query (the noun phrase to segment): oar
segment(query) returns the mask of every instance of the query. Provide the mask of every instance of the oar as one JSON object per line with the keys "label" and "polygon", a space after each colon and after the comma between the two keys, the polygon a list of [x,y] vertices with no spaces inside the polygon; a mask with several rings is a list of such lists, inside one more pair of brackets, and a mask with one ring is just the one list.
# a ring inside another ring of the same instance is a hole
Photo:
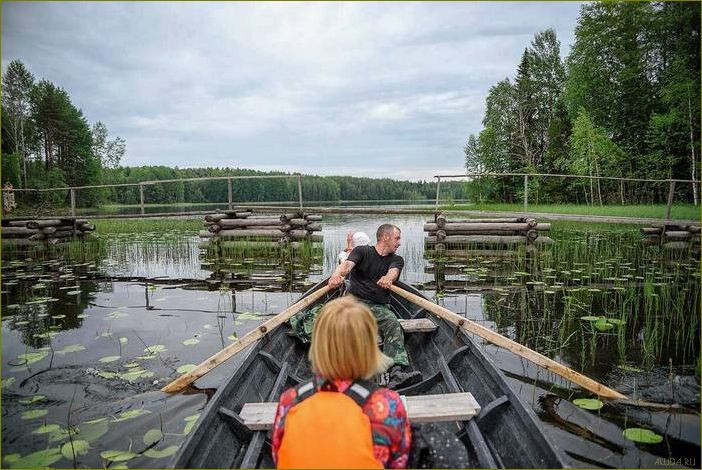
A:
{"label": "oar", "polygon": [[326,285],[300,300],[242,337],[217,353],[210,357],[193,369],[173,381],[162,388],[161,391],[169,393],[178,392],[228,359],[243,349],[261,338],[272,331],[287,320],[296,313],[307,307],[326,294],[331,288]]}
{"label": "oar", "polygon": [[604,398],[630,401],[628,397],[553,360],[466,318],[462,317],[447,309],[398,287],[393,285],[389,288],[396,294],[418,305],[453,324],[458,326],[487,340],[494,344],[503,347],[528,360]]}

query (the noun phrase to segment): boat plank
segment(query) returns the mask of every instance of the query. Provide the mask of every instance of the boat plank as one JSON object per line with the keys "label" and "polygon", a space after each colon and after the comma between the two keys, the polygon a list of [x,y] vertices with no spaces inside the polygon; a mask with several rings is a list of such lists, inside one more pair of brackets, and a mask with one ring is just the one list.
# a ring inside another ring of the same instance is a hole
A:
{"label": "boat plank", "polygon": [[[467,392],[455,393],[414,396],[405,397],[409,419],[413,423],[469,420],[479,413],[481,408],[471,393]],[[248,428],[256,431],[272,429],[276,411],[277,403],[271,402],[263,403],[246,403],[241,410],[240,417]]]}
{"label": "boat plank", "polygon": [[399,322],[402,328],[405,333],[422,332],[429,332],[437,330],[437,326],[434,322],[427,318],[421,318],[419,319],[400,319]]}

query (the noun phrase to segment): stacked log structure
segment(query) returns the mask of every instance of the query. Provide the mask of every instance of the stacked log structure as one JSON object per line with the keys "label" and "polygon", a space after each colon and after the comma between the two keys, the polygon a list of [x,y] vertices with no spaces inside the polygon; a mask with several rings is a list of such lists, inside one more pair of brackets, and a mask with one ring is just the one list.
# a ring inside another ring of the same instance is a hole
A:
{"label": "stacked log structure", "polygon": [[3,247],[26,246],[45,244],[52,245],[64,241],[69,241],[75,239],[85,239],[87,235],[95,230],[95,226],[84,219],[66,218],[58,219],[20,219],[2,220],[0,235]]}
{"label": "stacked log structure", "polygon": [[700,252],[700,225],[656,224],[651,227],[645,227],[640,230],[645,237],[642,241],[645,246],[660,246],[664,249],[669,250],[685,250],[689,249],[696,252]]}
{"label": "stacked log structure", "polygon": [[203,239],[215,240],[220,242],[252,240],[273,245],[289,245],[295,249],[302,241],[313,242],[322,242],[322,236],[315,233],[322,231],[321,221],[323,216],[306,214],[300,211],[293,211],[277,216],[255,216],[251,210],[226,210],[217,213],[205,216],[204,229],[199,232],[199,236]]}
{"label": "stacked log structure", "polygon": [[533,250],[536,246],[553,244],[553,240],[542,233],[550,230],[550,223],[539,223],[535,220],[530,218],[485,218],[450,220],[441,214],[437,214],[433,220],[424,224],[424,231],[428,233],[425,239],[425,249],[438,254],[457,255],[470,254],[492,256],[499,254],[506,249],[510,250],[520,245],[525,245],[528,250]]}

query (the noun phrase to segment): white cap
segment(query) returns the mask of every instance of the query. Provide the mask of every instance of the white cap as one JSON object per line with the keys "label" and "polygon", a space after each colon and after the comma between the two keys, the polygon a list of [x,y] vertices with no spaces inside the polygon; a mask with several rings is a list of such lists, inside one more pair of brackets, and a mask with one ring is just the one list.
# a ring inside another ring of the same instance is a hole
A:
{"label": "white cap", "polygon": [[363,232],[355,232],[352,237],[352,243],[353,247],[362,246],[368,245],[371,241],[370,237],[365,233]]}

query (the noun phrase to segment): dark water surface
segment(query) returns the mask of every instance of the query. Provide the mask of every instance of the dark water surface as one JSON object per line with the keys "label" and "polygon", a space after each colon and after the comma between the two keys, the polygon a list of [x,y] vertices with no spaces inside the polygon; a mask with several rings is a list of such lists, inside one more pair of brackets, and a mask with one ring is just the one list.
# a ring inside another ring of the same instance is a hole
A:
{"label": "dark water surface", "polygon": [[[552,232],[556,245],[525,264],[523,252],[514,259],[494,260],[472,256],[459,261],[425,259],[421,216],[325,216],[323,249],[307,260],[280,260],[250,257],[214,261],[205,257],[197,237],[184,233],[103,236],[104,246],[86,258],[3,258],[2,271],[2,467],[164,467],[185,437],[211,394],[239,364],[235,357],[197,381],[198,391],[168,396],[157,390],[192,365],[197,364],[299,298],[299,292],[331,273],[348,230],[364,230],[372,236],[380,223],[388,221],[403,228],[403,244],[398,252],[406,259],[403,281],[423,286],[426,293],[448,308],[512,338],[629,395],[662,402],[678,401],[699,410],[699,261],[643,251],[637,232]],[[557,444],[567,452],[573,466],[633,467],[700,466],[700,416],[687,412],[668,413],[607,404],[594,412],[576,406],[572,400],[592,395],[502,349],[476,338],[528,405],[536,412]],[[663,436],[659,444],[637,444],[622,435],[626,428],[645,428]]]}

